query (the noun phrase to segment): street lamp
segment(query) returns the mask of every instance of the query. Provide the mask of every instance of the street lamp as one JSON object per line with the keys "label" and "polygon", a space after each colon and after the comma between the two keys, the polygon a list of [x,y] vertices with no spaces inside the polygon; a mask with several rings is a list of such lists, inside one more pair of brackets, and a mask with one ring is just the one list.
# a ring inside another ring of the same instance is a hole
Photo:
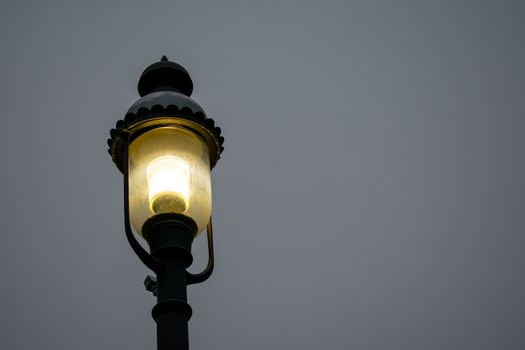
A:
{"label": "street lamp", "polygon": [[[157,296],[157,303],[151,312],[157,324],[157,341],[159,350],[188,349],[188,321],[192,313],[191,307],[187,304],[187,285],[205,281],[212,273],[214,264],[213,245],[213,234],[211,218],[211,170],[217,162],[223,149],[221,131],[190,96],[193,89],[193,84],[187,70],[163,56],[161,60],[151,65],[142,73],[138,85],[138,91],[141,97],[129,109],[124,119],[117,122],[115,130],[111,128],[108,151],[117,167],[124,174],[124,209],[125,231],[128,242],[141,261],[156,274],[156,278],[148,276],[145,281],[146,288]],[[207,232],[209,260],[204,272],[192,274],[185,270],[192,264],[191,246],[193,241],[206,228]],[[146,251],[136,239],[131,227],[147,242],[150,252]]]}

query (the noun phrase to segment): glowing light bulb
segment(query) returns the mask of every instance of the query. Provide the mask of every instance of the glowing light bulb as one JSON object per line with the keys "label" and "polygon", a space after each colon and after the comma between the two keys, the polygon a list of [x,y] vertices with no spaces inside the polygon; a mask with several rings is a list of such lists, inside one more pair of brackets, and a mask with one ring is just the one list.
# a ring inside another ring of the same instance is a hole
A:
{"label": "glowing light bulb", "polygon": [[173,212],[182,214],[188,209],[190,180],[190,169],[188,164],[180,158],[172,156],[164,156],[151,161],[147,168],[147,177],[150,209],[154,214]]}

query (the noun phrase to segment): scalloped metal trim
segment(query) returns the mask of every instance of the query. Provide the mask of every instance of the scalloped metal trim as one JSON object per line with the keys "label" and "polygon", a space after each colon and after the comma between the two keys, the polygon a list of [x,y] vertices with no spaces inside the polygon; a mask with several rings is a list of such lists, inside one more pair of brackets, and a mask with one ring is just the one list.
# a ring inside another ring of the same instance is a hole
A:
{"label": "scalloped metal trim", "polygon": [[153,106],[149,109],[144,107],[140,108],[136,113],[127,113],[123,119],[117,121],[115,128],[110,129],[110,138],[106,141],[109,147],[108,152],[116,166],[122,172],[123,166],[121,156],[121,150],[117,148],[120,138],[121,132],[132,129],[134,125],[150,119],[161,117],[173,117],[188,120],[200,125],[211,133],[219,146],[217,152],[217,156],[214,164],[210,164],[212,168],[218,161],[223,150],[224,137],[221,134],[221,128],[216,126],[214,120],[208,117],[203,113],[199,111],[195,113],[188,107],[179,108],[178,106],[171,104],[165,107],[158,104]]}

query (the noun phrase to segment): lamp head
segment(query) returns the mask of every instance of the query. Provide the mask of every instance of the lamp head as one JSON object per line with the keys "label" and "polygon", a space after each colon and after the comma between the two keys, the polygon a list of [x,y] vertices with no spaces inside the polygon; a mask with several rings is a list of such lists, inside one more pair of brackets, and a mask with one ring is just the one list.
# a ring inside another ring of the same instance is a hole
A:
{"label": "lamp head", "polygon": [[[213,119],[207,117],[200,105],[190,97],[193,90],[193,83],[187,71],[177,63],[171,62],[164,55],[161,60],[146,68],[139,79],[138,90],[141,97],[130,107],[123,120],[117,121],[115,128],[110,131],[109,147],[108,152],[121,173],[124,169],[124,162],[128,160],[129,174],[129,194],[130,216],[132,224],[139,233],[143,234],[143,224],[155,215],[166,214],[184,215],[195,221],[197,228],[196,234],[202,231],[211,216],[211,170],[217,162],[223,150],[224,139],[221,135],[221,129],[215,126]],[[128,147],[129,160],[124,159],[124,147]]]}

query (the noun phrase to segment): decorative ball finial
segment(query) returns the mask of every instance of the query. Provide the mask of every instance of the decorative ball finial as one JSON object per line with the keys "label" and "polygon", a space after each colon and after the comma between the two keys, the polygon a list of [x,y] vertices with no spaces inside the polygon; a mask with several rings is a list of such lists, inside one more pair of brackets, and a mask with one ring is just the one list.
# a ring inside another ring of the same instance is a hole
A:
{"label": "decorative ball finial", "polygon": [[153,64],[146,68],[139,79],[138,90],[140,96],[144,96],[150,93],[160,91],[176,91],[189,97],[193,90],[193,84],[188,72],[180,65],[171,61],[164,55],[159,62]]}

